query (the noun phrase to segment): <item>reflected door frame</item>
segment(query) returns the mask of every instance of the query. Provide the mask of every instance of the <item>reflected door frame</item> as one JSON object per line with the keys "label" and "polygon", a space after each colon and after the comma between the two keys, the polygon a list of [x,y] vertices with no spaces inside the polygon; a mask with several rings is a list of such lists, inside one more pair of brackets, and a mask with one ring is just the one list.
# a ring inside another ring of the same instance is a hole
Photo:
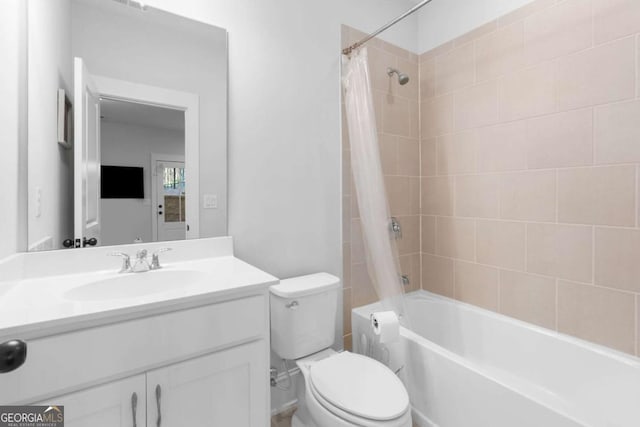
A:
{"label": "reflected door frame", "polygon": [[[186,196],[186,220],[187,226],[186,239],[200,238],[199,227],[199,103],[199,95],[152,86],[101,76],[94,75],[93,77],[101,97],[114,100],[146,104],[166,108],[184,111],[185,117],[185,130],[184,134],[185,150],[184,160],[185,168],[185,179],[189,186]],[[153,232],[157,234],[157,227],[153,227]]]}
{"label": "reflected door frame", "polygon": [[[184,156],[174,155],[167,155],[152,153],[151,156],[151,209],[152,231],[152,240],[155,242],[159,241],[159,224],[158,205],[160,204],[160,200],[158,200],[158,188],[159,184],[158,179],[158,164],[163,162],[172,163],[181,163],[184,167],[186,176],[186,165]],[[187,181],[186,188],[186,193],[188,194],[190,190],[190,186]]]}

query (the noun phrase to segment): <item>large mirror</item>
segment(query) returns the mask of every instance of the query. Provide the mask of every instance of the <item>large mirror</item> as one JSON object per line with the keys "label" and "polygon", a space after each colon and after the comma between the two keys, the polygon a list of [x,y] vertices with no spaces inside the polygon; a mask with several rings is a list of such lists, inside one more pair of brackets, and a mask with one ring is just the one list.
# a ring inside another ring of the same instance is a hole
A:
{"label": "large mirror", "polygon": [[227,234],[227,33],[224,29],[187,19],[129,0],[30,0],[28,4],[28,109],[29,131],[28,154],[28,250],[33,251],[219,236]]}

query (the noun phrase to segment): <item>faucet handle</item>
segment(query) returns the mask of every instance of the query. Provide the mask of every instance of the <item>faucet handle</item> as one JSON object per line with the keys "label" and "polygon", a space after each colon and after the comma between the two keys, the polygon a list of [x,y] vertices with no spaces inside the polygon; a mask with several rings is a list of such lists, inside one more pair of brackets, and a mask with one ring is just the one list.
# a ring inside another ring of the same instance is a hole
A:
{"label": "faucet handle", "polygon": [[127,254],[123,252],[113,252],[106,254],[109,256],[118,256],[122,257],[122,262],[123,260],[122,266],[119,272],[120,273],[127,272],[131,270],[130,256]]}
{"label": "faucet handle", "polygon": [[170,251],[173,249],[169,247],[164,247],[159,249],[152,253],[152,258],[151,269],[153,270],[162,268],[159,262],[159,254],[165,252]]}

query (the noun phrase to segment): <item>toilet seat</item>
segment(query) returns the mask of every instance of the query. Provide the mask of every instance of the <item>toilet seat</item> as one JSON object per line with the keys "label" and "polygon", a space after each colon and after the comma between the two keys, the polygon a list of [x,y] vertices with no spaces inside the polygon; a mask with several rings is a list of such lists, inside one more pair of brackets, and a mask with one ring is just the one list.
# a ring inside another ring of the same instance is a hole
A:
{"label": "toilet seat", "polygon": [[402,383],[393,372],[379,362],[364,356],[347,352],[343,352],[309,364],[307,377],[308,387],[313,399],[326,410],[342,420],[358,426],[369,427],[385,427],[406,426],[408,418],[410,426],[410,407],[408,395]]}

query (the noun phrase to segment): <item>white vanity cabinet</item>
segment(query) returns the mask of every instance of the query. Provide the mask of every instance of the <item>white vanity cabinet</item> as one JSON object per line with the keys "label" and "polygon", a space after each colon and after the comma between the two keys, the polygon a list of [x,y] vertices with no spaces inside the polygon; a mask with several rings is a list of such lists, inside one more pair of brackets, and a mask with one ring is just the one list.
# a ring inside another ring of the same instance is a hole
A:
{"label": "white vanity cabinet", "polygon": [[266,425],[267,421],[259,407],[263,392],[265,379],[263,373],[258,371],[260,367],[261,348],[258,344],[252,343],[166,367],[147,373],[147,422],[149,427],[162,426],[200,426],[215,427],[219,426],[248,427]]}
{"label": "white vanity cabinet", "polygon": [[223,426],[246,427],[266,425],[262,404],[265,378],[260,361],[262,354],[261,344],[254,342],[171,365],[128,378],[62,396],[54,397],[38,403],[42,405],[65,405],[65,427],[130,427],[189,426],[214,427]]}
{"label": "white vanity cabinet", "polygon": [[0,376],[0,404],[30,404],[65,405],[66,426],[205,427],[267,427],[269,422],[269,364],[268,296],[266,286],[240,295],[227,295],[225,299],[204,305],[176,310],[35,339],[29,340],[27,361],[20,369]]}
{"label": "white vanity cabinet", "polygon": [[146,411],[145,406],[146,378],[144,374],[121,380],[112,382],[73,393],[48,399],[36,404],[41,405],[62,405],[65,409],[65,427],[146,427]]}

